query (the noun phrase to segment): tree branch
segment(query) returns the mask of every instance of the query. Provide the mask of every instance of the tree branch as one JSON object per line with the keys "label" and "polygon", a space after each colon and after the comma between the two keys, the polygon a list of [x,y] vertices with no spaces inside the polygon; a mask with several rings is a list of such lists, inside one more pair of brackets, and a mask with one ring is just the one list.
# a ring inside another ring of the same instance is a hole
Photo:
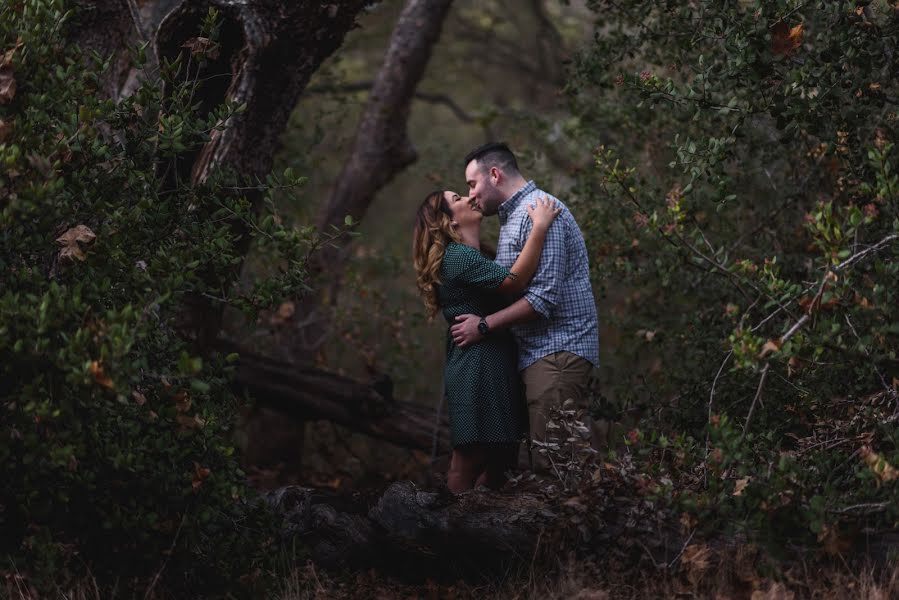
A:
{"label": "tree branch", "polygon": [[[416,91],[413,96],[417,100],[433,104],[443,105],[447,107],[452,111],[456,118],[465,123],[473,123],[478,122],[476,118],[468,113],[450,96],[446,94]],[[306,91],[307,94],[326,94],[363,92],[370,92],[374,84],[374,81],[361,81],[359,82],[352,82],[343,84],[310,86]]]}

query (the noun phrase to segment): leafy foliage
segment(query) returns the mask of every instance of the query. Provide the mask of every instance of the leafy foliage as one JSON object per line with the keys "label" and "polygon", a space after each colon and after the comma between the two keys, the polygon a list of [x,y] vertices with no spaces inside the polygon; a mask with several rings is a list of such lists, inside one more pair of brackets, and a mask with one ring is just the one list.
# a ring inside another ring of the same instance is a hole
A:
{"label": "leafy foliage", "polygon": [[623,333],[615,349],[619,369],[606,391],[623,403],[651,406],[654,413],[645,428],[658,431],[638,439],[681,439],[685,445],[676,463],[646,465],[649,471],[664,468],[678,483],[671,497],[696,515],[702,528],[750,531],[779,547],[792,542],[817,543],[835,554],[835,539],[866,529],[895,526],[898,516],[892,467],[899,459],[896,424],[899,413],[899,299],[898,295],[899,205],[896,174],[897,96],[895,47],[899,36],[899,12],[888,2],[608,2],[589,2],[597,17],[594,44],[578,58],[568,89],[575,117],[566,131],[571,139],[595,148],[594,167],[578,173],[575,203],[591,249],[597,283],[622,295],[609,300],[612,318]]}
{"label": "leafy foliage", "polygon": [[[203,355],[182,332],[186,301],[197,298],[237,307],[251,315],[281,298],[303,292],[305,259],[323,241],[306,229],[290,228],[274,210],[271,189],[290,190],[303,182],[291,174],[261,182],[245,182],[222,170],[200,185],[170,177],[185,155],[195,151],[243,107],[225,104],[208,114],[196,114],[193,99],[200,82],[195,73],[216,49],[216,14],[210,14],[195,46],[159,69],[165,87],[151,80],[117,102],[103,97],[101,81],[110,65],[105,56],[88,56],[66,44],[67,4],[61,0],[29,0],[0,7],[0,272],[0,502],[0,546],[6,565],[45,586],[89,570],[95,575],[147,578],[168,568],[167,577],[208,593],[252,572],[266,554],[267,514],[246,501],[244,478],[226,434],[241,399],[233,396],[228,384],[235,356]],[[247,247],[247,239],[269,255],[271,276],[244,291],[233,283]],[[142,47],[134,50],[134,67],[147,67]]]}

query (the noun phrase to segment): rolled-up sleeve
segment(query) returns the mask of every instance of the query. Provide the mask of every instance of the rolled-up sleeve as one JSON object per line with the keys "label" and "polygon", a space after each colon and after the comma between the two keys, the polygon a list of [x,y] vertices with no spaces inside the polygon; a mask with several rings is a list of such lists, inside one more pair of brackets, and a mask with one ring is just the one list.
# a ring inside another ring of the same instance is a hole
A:
{"label": "rolled-up sleeve", "polygon": [[[560,288],[565,276],[566,258],[565,250],[566,224],[561,214],[549,228],[536,272],[523,296],[538,314],[547,319],[551,318],[555,309],[559,302]],[[528,220],[527,234],[530,234],[531,224]]]}

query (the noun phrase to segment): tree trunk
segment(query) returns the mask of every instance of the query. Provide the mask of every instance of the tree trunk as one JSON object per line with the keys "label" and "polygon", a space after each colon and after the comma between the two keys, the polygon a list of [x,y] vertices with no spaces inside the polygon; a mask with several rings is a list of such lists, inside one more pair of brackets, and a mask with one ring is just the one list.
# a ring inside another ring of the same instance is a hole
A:
{"label": "tree trunk", "polygon": [[226,130],[214,132],[210,141],[188,166],[193,180],[203,182],[214,168],[227,167],[249,180],[265,177],[271,169],[281,135],[301,93],[315,70],[342,42],[345,35],[354,25],[356,16],[366,4],[367,0],[347,0],[325,3],[309,0],[206,0],[198,2],[183,2],[162,21],[157,36],[159,58],[173,59],[186,50],[183,46],[186,41],[197,36],[202,22],[210,8],[218,9],[224,22],[221,27],[222,48],[219,56],[201,76],[219,76],[214,84],[206,85],[197,99],[206,107],[227,101],[247,104],[246,111],[234,119]]}
{"label": "tree trunk", "polygon": [[[450,6],[452,0],[408,0],[394,29],[384,61],[371,87],[371,94],[358,126],[351,153],[335,183],[330,200],[319,213],[318,224],[321,231],[327,231],[333,226],[342,226],[348,214],[355,221],[361,220],[377,193],[406,167],[417,160],[417,153],[408,135],[407,126],[411,105]],[[297,334],[291,345],[294,359],[301,360],[314,354],[323,341],[331,320],[329,308],[324,306],[324,297],[334,300],[338,283],[332,280],[329,288],[323,295],[313,295],[301,303],[303,314],[314,316]],[[312,266],[313,273],[328,272],[332,278],[339,277],[343,255],[342,248],[327,247],[317,255]]]}
{"label": "tree trunk", "polygon": [[[226,101],[247,107],[243,112],[232,117],[226,128],[212,131],[210,141],[199,151],[179,157],[173,167],[166,165],[167,180],[163,186],[174,186],[174,180],[204,182],[216,169],[228,169],[252,187],[268,175],[289,117],[312,74],[340,44],[368,0],[345,0],[327,3],[307,0],[204,0],[183,2],[162,19],[155,40],[159,60],[173,61],[184,53],[181,65],[183,77],[201,82],[193,101],[200,104],[199,112],[206,113]],[[223,306],[203,297],[187,297],[179,327],[201,352],[210,347],[220,332]],[[218,10],[221,21],[218,53],[199,65],[190,59],[185,43],[199,35],[203,21],[210,9]],[[239,222],[231,224],[246,252],[250,239]],[[159,0],[156,12],[145,8],[151,22],[168,8],[169,0]]]}

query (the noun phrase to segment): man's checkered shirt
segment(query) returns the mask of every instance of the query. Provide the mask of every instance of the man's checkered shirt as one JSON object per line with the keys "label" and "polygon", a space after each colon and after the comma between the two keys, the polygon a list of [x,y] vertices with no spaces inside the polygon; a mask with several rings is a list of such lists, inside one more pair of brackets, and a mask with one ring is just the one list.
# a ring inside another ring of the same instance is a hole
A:
{"label": "man's checkered shirt", "polygon": [[559,351],[568,351],[585,359],[594,365],[599,365],[597,313],[589,277],[588,256],[583,236],[572,214],[559,200],[537,188],[533,181],[529,181],[525,186],[499,206],[498,213],[501,225],[496,262],[510,269],[523,248],[532,227],[526,208],[540,197],[546,195],[556,201],[563,210],[549,228],[537,271],[523,296],[541,317],[530,322],[511,327],[519,346],[518,370],[523,370],[541,358]]}

